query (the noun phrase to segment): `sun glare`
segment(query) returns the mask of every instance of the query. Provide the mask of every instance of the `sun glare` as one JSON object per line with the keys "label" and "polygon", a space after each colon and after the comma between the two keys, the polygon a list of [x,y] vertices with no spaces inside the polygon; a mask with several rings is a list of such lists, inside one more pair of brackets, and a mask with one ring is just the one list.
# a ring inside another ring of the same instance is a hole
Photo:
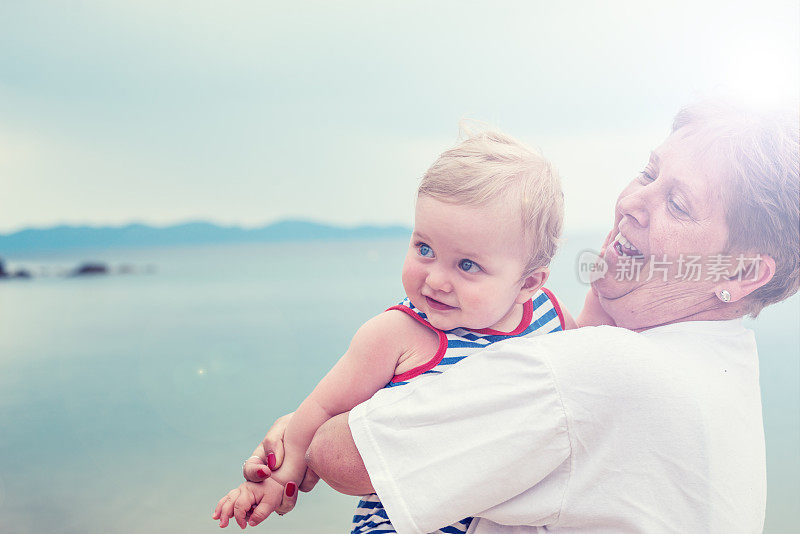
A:
{"label": "sun glare", "polygon": [[767,47],[762,44],[758,49],[750,48],[732,58],[728,80],[728,88],[736,98],[755,106],[766,107],[797,105],[800,92],[800,55],[797,50],[775,47]]}

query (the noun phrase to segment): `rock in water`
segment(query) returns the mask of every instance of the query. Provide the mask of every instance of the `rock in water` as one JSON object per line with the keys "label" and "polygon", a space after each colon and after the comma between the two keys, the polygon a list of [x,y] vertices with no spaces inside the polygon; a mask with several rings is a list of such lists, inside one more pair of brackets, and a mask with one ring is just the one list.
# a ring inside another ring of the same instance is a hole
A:
{"label": "rock in water", "polygon": [[109,270],[107,265],[102,263],[84,263],[71,272],[71,276],[78,276],[95,275],[108,274]]}

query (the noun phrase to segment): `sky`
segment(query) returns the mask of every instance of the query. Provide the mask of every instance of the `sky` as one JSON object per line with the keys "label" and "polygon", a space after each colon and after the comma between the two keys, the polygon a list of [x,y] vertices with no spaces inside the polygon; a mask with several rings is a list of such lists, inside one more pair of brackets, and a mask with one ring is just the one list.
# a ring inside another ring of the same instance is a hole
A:
{"label": "sky", "polygon": [[441,2],[95,1],[0,1],[0,182],[3,187],[0,233],[59,224],[118,225],[137,221],[161,226],[195,219],[252,227],[291,217],[340,224],[412,224],[415,184],[439,153],[457,143],[459,120],[468,118],[487,122],[540,149],[559,168],[566,196],[566,232],[607,231],[617,193],[645,164],[650,152],[667,136],[673,115],[682,105],[710,95],[732,95],[766,105],[797,98],[800,85],[800,3],[794,1],[607,1]]}

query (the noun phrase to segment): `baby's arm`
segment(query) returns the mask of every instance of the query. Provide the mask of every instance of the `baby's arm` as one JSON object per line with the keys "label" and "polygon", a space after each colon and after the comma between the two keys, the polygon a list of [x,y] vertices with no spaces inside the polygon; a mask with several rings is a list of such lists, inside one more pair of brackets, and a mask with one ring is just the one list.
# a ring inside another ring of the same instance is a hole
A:
{"label": "baby's arm", "polygon": [[388,311],[371,319],[356,332],[347,351],[303,402],[292,417],[284,437],[285,455],[283,465],[271,475],[282,484],[292,481],[298,483],[302,480],[306,467],[304,458],[307,449],[316,431],[325,421],[338,414],[348,411],[369,398],[391,380],[401,356],[408,350],[409,343],[415,338],[410,329],[422,328],[400,311]]}

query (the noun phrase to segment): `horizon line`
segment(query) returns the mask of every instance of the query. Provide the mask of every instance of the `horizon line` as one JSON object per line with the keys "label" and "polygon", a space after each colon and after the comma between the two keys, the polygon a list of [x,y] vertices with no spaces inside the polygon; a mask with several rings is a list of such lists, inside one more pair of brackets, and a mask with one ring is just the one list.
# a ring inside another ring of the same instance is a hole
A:
{"label": "horizon line", "polygon": [[47,225],[29,225],[16,227],[12,229],[0,229],[0,237],[7,237],[25,231],[45,231],[63,228],[90,229],[120,229],[132,226],[143,226],[155,229],[164,229],[193,224],[205,224],[227,229],[236,229],[251,230],[262,229],[277,224],[289,222],[306,223],[345,229],[355,229],[365,227],[374,227],[381,228],[398,227],[411,228],[411,226],[397,222],[393,223],[362,222],[358,223],[338,223],[309,218],[297,217],[288,217],[255,224],[233,223],[223,222],[211,219],[196,218],[176,220],[172,222],[162,223],[149,222],[141,220],[130,220],[126,222],[112,223],[66,222],[51,223]]}
{"label": "horizon line", "polygon": [[[343,229],[356,229],[366,227],[384,228],[401,227],[409,229],[413,228],[413,224],[407,224],[400,222],[384,222],[368,221],[352,223],[341,223],[297,216],[281,218],[253,224],[249,224],[238,222],[225,222],[208,218],[190,218],[167,222],[150,222],[139,219],[133,219],[123,222],[98,223],[70,221],[58,222],[40,225],[36,224],[0,229],[0,237],[7,237],[26,231],[47,231],[61,228],[102,229],[120,229],[132,226],[143,226],[155,229],[167,229],[179,226],[194,224],[206,224],[227,229],[258,230],[277,224],[286,222],[307,223]],[[572,229],[565,229],[564,234],[582,234],[595,232],[588,225],[582,225]]]}

